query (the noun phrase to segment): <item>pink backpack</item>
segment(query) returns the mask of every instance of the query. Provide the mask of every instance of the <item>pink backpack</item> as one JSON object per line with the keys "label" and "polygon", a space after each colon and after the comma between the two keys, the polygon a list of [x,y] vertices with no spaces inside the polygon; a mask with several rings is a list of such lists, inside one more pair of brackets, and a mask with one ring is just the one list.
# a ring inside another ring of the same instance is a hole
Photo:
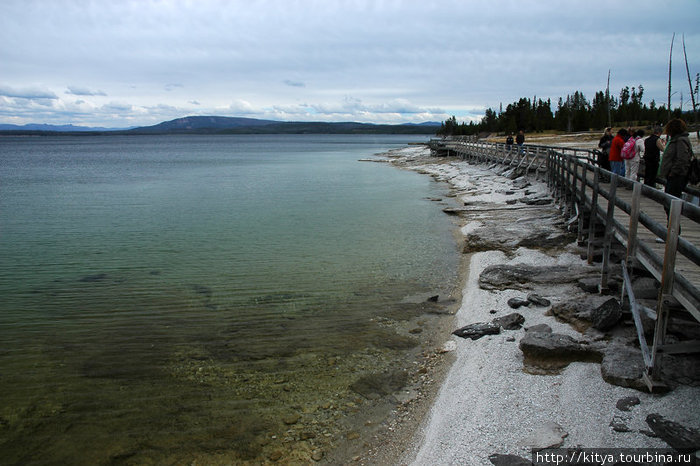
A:
{"label": "pink backpack", "polygon": [[636,137],[630,137],[625,143],[621,151],[621,159],[633,159],[635,156],[635,149]]}

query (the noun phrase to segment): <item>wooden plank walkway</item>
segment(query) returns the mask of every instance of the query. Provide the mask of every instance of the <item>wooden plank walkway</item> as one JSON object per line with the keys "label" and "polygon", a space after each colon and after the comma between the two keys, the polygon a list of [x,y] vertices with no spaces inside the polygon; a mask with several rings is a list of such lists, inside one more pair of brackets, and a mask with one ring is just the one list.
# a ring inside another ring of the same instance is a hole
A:
{"label": "wooden plank walkway", "polygon": [[[543,176],[547,181],[554,194],[567,209],[568,214],[573,215],[576,208],[590,211],[594,181],[594,167],[591,162],[596,158],[590,150],[536,146],[525,146],[522,154],[514,147],[509,150],[502,144],[487,143],[473,140],[431,141],[431,150],[439,154],[458,156],[476,163],[499,163]],[[640,196],[639,210],[645,215],[646,223],[653,222],[656,232],[649,229],[641,222],[637,223],[634,237],[639,245],[634,259],[639,261],[661,282],[664,270],[675,272],[676,282],[683,281],[683,286],[675,285],[672,293],[696,319],[700,322],[700,265],[674,249],[676,260],[665,264],[666,243],[660,240],[667,236],[667,216],[661,201],[670,203],[672,198],[657,191],[652,197]],[[630,182],[619,179],[615,193],[616,203],[612,225],[613,236],[627,247],[630,225],[630,216],[626,211],[632,212],[633,190],[624,186]],[[686,242],[684,247],[697,262],[700,255],[700,222],[696,206],[692,219],[681,215],[681,236],[672,236],[668,243],[672,249],[680,237]],[[597,208],[599,222],[605,224],[608,203],[603,194],[610,193],[611,185],[610,181],[598,183]],[[588,183],[584,191],[586,201],[581,196],[582,181],[578,179],[574,182],[574,173],[580,178],[585,164]],[[689,189],[696,197],[699,191],[695,188]],[[619,207],[620,203],[626,204],[625,211]],[[602,275],[608,274],[604,265]],[[620,264],[608,264],[614,268]]]}
{"label": "wooden plank walkway", "polygon": [[[682,277],[700,291],[700,267],[681,254],[677,254],[674,272]],[[644,244],[656,254],[659,258],[663,259],[665,252],[666,244],[656,234],[640,223],[637,232],[637,240]],[[667,215],[662,205],[646,197],[641,197],[640,210],[645,213],[660,225],[667,225]],[[700,246],[700,224],[682,216],[681,221],[681,237],[695,246]],[[618,185],[615,196],[631,205],[633,200],[632,190]],[[622,225],[628,228],[630,220],[630,216],[620,208],[616,208],[614,212],[615,219]],[[700,322],[700,312],[696,301],[691,301],[691,306],[686,306],[691,314]],[[598,203],[604,212],[608,209],[608,200],[599,195]],[[600,183],[601,188],[609,192],[611,183]],[[618,235],[618,239],[626,246],[627,238]],[[661,281],[661,273],[651,270],[657,279]],[[588,173],[589,180],[593,181],[593,173]]]}

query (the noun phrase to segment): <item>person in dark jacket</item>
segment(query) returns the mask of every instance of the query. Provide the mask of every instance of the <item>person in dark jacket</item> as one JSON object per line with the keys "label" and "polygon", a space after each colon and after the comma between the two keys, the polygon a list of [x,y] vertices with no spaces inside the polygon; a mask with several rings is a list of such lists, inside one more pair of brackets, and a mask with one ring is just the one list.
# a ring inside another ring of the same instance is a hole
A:
{"label": "person in dark jacket", "polygon": [[662,128],[657,126],[653,130],[653,134],[644,141],[645,148],[644,157],[644,183],[649,186],[655,187],[656,180],[659,167],[660,156],[661,152],[664,148],[663,143],[659,136],[662,134]]}
{"label": "person in dark jacket", "polygon": [[516,136],[516,143],[518,147],[519,153],[523,153],[523,147],[525,139],[525,136],[523,130],[520,130]]}
{"label": "person in dark jacket", "polygon": [[[659,176],[666,179],[665,192],[675,197],[682,198],[683,191],[687,185],[691,160],[693,156],[692,146],[688,136],[686,123],[680,119],[673,119],[665,126],[665,133],[670,137],[662,156],[661,167],[659,171]],[[664,208],[668,218],[669,213],[669,209],[665,204]]]}
{"label": "person in dark jacket", "polygon": [[670,138],[663,153],[659,176],[666,179],[666,185],[665,192],[672,195],[680,198],[684,189],[687,184],[691,159],[693,156],[692,146],[688,136],[686,123],[680,119],[673,119],[666,125],[665,132]]}
{"label": "person in dark jacket", "polygon": [[598,163],[600,167],[610,171],[609,155],[611,143],[613,139],[612,128],[607,127],[605,131],[599,142],[598,146],[601,150],[602,155],[598,159]]}
{"label": "person in dark jacket", "polygon": [[506,148],[509,152],[510,151],[514,142],[512,135],[510,133],[507,135],[506,142]]}

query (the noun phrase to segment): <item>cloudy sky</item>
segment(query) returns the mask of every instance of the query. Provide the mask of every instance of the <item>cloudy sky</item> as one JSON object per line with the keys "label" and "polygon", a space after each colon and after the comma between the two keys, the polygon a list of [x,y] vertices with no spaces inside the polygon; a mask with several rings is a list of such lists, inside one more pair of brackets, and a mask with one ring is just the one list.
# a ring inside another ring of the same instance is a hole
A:
{"label": "cloudy sky", "polygon": [[41,123],[117,127],[152,124],[188,115],[238,116],[291,121],[356,121],[382,123],[441,121],[454,114],[461,122],[480,118],[486,108],[504,107],[522,97],[556,99],[580,89],[590,101],[597,90],[605,90],[607,75],[611,69],[611,90],[616,96],[623,86],[644,85],[644,101],[666,102],[669,47],[673,31],[678,35],[674,49],[673,106],[679,105],[682,92],[686,110],[691,108],[680,36],[683,32],[692,76],[700,71],[700,0],[631,1],[603,0],[503,0],[71,0],[1,0],[0,5],[0,123]]}

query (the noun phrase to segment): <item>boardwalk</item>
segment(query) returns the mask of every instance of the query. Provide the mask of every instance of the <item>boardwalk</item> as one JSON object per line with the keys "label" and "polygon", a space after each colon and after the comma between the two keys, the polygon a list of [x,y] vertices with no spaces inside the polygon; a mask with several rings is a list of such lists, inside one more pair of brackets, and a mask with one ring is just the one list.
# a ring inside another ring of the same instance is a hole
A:
{"label": "boardwalk", "polygon": [[[621,299],[627,299],[634,318],[646,368],[645,379],[650,390],[654,388],[659,369],[658,355],[664,353],[700,351],[700,342],[686,342],[680,345],[669,345],[665,343],[669,315],[676,302],[696,320],[700,321],[700,207],[614,175],[595,166],[592,151],[526,145],[522,152],[515,149],[509,150],[504,145],[473,141],[432,141],[431,150],[439,155],[453,155],[475,163],[497,163],[504,164],[524,174],[531,173],[546,180],[555,198],[559,201],[566,216],[578,224],[579,242],[588,242],[588,256],[591,261],[595,245],[604,248],[599,291],[608,292],[608,277],[621,273],[624,279]],[[643,267],[660,282],[661,286],[654,310],[638,303],[634,295],[629,274],[632,270],[631,265]],[[644,334],[640,313],[656,321],[653,343],[649,345]],[[625,260],[620,264],[609,263],[614,239],[627,249]],[[605,234],[602,242],[595,237],[596,223],[605,227]],[[690,196],[700,195],[697,188],[689,187]],[[671,210],[668,218],[665,208]]]}

